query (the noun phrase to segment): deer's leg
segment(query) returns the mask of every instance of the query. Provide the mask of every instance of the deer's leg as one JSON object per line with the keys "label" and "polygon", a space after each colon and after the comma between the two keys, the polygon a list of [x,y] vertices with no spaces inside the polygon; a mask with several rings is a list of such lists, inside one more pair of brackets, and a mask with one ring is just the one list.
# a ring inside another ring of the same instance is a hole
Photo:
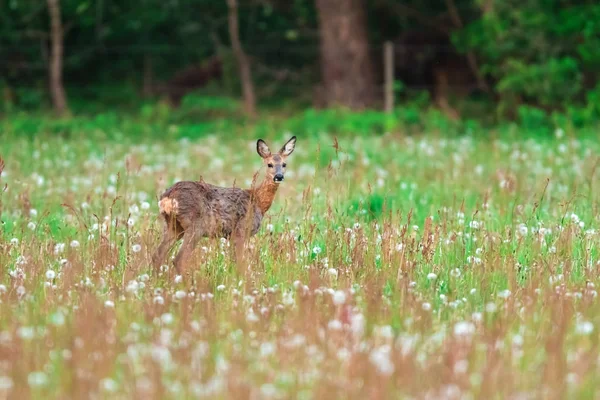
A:
{"label": "deer's leg", "polygon": [[177,232],[170,227],[168,223],[165,223],[163,231],[163,238],[156,251],[152,257],[152,263],[155,273],[158,273],[160,267],[165,261],[166,256],[177,240]]}
{"label": "deer's leg", "polygon": [[245,248],[246,236],[244,233],[243,229],[236,229],[232,236],[234,247],[233,246],[234,254],[234,260],[240,274],[243,274],[246,269],[245,260]]}
{"label": "deer's leg", "polygon": [[183,242],[181,247],[179,251],[174,260],[174,265],[178,274],[181,275],[184,273],[183,268],[188,261],[201,236],[195,229],[187,229],[183,236]]}

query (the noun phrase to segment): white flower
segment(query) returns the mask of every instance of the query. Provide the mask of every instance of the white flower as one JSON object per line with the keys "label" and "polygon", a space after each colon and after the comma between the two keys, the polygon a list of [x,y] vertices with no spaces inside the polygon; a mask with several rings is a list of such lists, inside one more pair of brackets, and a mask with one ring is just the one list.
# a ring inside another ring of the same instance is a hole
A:
{"label": "white flower", "polygon": [[134,218],[128,218],[127,223],[127,224],[129,227],[133,227],[134,226],[136,221],[135,220]]}
{"label": "white flower", "polygon": [[476,294],[477,290],[474,288],[473,287],[470,291],[471,296],[472,295]]}
{"label": "white flower", "polygon": [[471,221],[469,225],[471,227],[469,228],[475,229],[479,229],[481,225],[479,221],[474,220],[472,221]]}
{"label": "white flower", "polygon": [[518,225],[518,234],[521,236],[526,236],[528,233],[528,227],[524,224],[522,223]]}
{"label": "white flower", "polygon": [[161,320],[164,324],[168,325],[172,323],[174,319],[173,315],[169,313],[162,314],[161,319]]}
{"label": "white flower", "polygon": [[332,268],[328,269],[328,274],[333,277],[337,277],[338,276],[338,272],[335,268]]}
{"label": "white flower", "polygon": [[507,289],[498,293],[498,297],[506,299],[511,296],[511,291]]}
{"label": "white flower", "polygon": [[135,280],[133,280],[129,282],[126,288],[126,291],[130,293],[136,293],[139,288],[139,283]]}
{"label": "white flower", "polygon": [[473,323],[466,321],[462,321],[457,323],[454,325],[454,335],[459,336],[468,336],[472,335],[475,331],[475,327]]}
{"label": "white flower", "polygon": [[176,275],[175,280],[174,278],[174,283],[181,283],[183,281],[183,277],[180,275]]}
{"label": "white flower", "polygon": [[31,387],[37,387],[44,386],[48,383],[48,379],[46,374],[43,372],[39,371],[35,371],[28,374],[28,382]]}
{"label": "white flower", "polygon": [[65,243],[57,243],[54,247],[54,254],[60,254],[64,251],[65,247]]}
{"label": "white flower", "polygon": [[495,303],[490,302],[488,303],[487,303],[485,307],[486,311],[486,312],[490,313],[494,313],[497,309],[497,307]]}
{"label": "white flower", "polygon": [[394,372],[395,368],[393,363],[391,362],[390,357],[391,348],[387,345],[384,345],[372,350],[369,356],[369,361],[375,366],[380,375],[390,376]]}
{"label": "white flower", "polygon": [[430,303],[426,302],[422,304],[422,309],[426,311],[432,310],[431,309],[432,307]]}
{"label": "white flower", "polygon": [[29,222],[27,225],[28,229],[33,230],[37,229],[36,228],[36,224],[33,222]]}
{"label": "white flower", "polygon": [[274,228],[272,224],[267,224],[266,229],[269,232],[273,232]]}
{"label": "white flower", "polygon": [[146,201],[145,201],[141,203],[141,209],[144,210],[148,210],[150,208],[150,204]]}
{"label": "white flower", "polygon": [[322,250],[321,247],[317,246],[314,246],[312,250],[313,254],[320,254]]}
{"label": "white flower", "polygon": [[460,269],[456,268],[452,270],[451,269],[450,275],[453,277],[457,278],[461,276],[461,272]]}
{"label": "white flower", "polygon": [[594,329],[594,324],[588,321],[581,321],[583,322],[578,322],[575,328],[575,330],[576,334],[581,335],[588,335],[592,333]]}
{"label": "white flower", "polygon": [[100,385],[103,390],[107,392],[111,392],[112,393],[117,391],[118,387],[117,383],[114,380],[110,378],[106,378],[101,380]]}
{"label": "white flower", "polygon": [[216,291],[221,291],[225,290],[226,286],[225,288],[225,285],[221,284],[222,285],[218,285],[216,289],[218,290]]}
{"label": "white flower", "polygon": [[71,240],[70,247],[73,248],[77,248],[81,245],[80,244],[77,240],[73,240],[72,242]]}
{"label": "white flower", "polygon": [[29,216],[36,217],[38,215],[38,211],[35,209],[30,209],[29,214],[31,215]]}
{"label": "white flower", "polygon": [[272,384],[267,383],[260,386],[261,395],[265,398],[269,398],[274,397],[277,395],[277,388]]}
{"label": "white flower", "polygon": [[15,238],[13,238],[10,240],[10,244],[14,246],[18,246],[19,242],[19,239]]}
{"label": "white flower", "polygon": [[345,303],[346,299],[346,294],[341,290],[337,290],[333,295],[333,301],[335,305],[341,305]]}
{"label": "white flower", "polygon": [[178,290],[175,294],[175,297],[178,299],[182,299],[186,297],[187,295],[187,293],[186,292],[182,290]]}
{"label": "white flower", "polygon": [[432,272],[428,274],[427,277],[428,280],[433,280],[437,279],[437,275],[434,273]]}
{"label": "white flower", "polygon": [[163,305],[164,303],[164,298],[160,295],[156,295],[153,300],[153,303],[156,304]]}
{"label": "white flower", "polygon": [[0,391],[9,391],[13,386],[13,382],[12,378],[5,376],[0,376]]}
{"label": "white flower", "polygon": [[115,305],[113,301],[109,300],[106,300],[104,304],[106,308],[114,308]]}
{"label": "white flower", "polygon": [[134,244],[132,247],[132,251],[136,253],[140,252],[142,247],[141,246],[140,244]]}
{"label": "white flower", "polygon": [[328,329],[331,330],[337,331],[342,329],[342,325],[341,321],[335,319],[328,322]]}
{"label": "white flower", "polygon": [[45,275],[48,280],[53,280],[56,276],[56,275],[55,271],[51,270],[47,270]]}

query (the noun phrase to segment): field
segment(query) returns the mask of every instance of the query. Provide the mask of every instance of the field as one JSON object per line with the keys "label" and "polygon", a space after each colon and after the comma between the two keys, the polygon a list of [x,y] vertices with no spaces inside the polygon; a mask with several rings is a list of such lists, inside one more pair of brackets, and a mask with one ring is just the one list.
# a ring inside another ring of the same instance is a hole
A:
{"label": "field", "polygon": [[[255,173],[264,174],[254,137],[206,136],[197,140],[67,139],[48,137],[35,139],[3,138],[0,151],[6,165],[2,176],[0,251],[0,398],[237,398],[467,399],[472,398],[597,398],[600,394],[598,346],[600,315],[596,289],[600,266],[596,171],[600,144],[595,140],[577,139],[559,130],[551,138],[488,138],[387,134],[367,136],[299,135],[295,153],[290,156],[286,178],[259,233],[251,239],[247,255],[249,272],[238,271],[230,256],[231,247],[226,240],[202,240],[187,276],[180,277],[169,267],[155,275],[148,262],[161,236],[156,196],[177,180],[203,178],[210,183],[248,187]],[[279,132],[263,139],[278,149],[291,134]]]}

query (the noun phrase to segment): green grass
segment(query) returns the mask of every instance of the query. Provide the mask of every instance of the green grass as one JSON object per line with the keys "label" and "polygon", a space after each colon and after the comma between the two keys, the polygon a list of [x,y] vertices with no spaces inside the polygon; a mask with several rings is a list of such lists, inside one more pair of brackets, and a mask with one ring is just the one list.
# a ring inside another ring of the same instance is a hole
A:
{"label": "green grass", "polygon": [[177,125],[160,137],[152,128],[116,115],[114,120],[100,116],[68,126],[70,135],[59,136],[45,125],[59,122],[41,119],[27,126],[25,116],[6,121],[1,150],[6,166],[0,182],[8,188],[1,196],[0,277],[0,390],[4,396],[19,398],[140,398],[293,398],[475,398],[544,397],[550,392],[561,398],[591,398],[600,395],[596,362],[600,316],[596,288],[598,280],[597,141],[568,135],[559,139],[523,134],[495,137],[491,130],[465,135],[431,133],[406,136],[401,128],[369,132],[369,121],[353,136],[349,120],[299,130],[296,150],[288,161],[288,174],[258,234],[249,241],[247,273],[231,263],[228,241],[202,240],[182,282],[171,269],[155,274],[148,265],[162,229],[157,214],[157,196],[176,180],[201,178],[214,184],[247,186],[262,163],[255,150],[256,131],[264,124],[265,139],[274,147],[282,145],[296,121],[257,124],[232,135],[203,133],[192,139],[177,139]]}

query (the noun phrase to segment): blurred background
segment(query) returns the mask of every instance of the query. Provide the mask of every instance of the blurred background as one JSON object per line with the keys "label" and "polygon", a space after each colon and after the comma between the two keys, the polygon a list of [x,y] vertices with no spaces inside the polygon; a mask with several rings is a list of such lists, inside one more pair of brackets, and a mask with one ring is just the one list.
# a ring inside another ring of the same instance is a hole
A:
{"label": "blurred background", "polygon": [[262,116],[281,116],[325,110],[344,110],[382,119],[380,130],[389,130],[398,121],[418,124],[426,111],[445,124],[464,123],[491,125],[511,121],[534,127],[587,126],[595,124],[600,116],[600,4],[589,0],[177,0],[0,0],[0,112],[3,120],[25,116],[102,117],[109,119],[127,112],[149,120],[166,119],[168,123],[204,123],[227,120],[245,121]]}

